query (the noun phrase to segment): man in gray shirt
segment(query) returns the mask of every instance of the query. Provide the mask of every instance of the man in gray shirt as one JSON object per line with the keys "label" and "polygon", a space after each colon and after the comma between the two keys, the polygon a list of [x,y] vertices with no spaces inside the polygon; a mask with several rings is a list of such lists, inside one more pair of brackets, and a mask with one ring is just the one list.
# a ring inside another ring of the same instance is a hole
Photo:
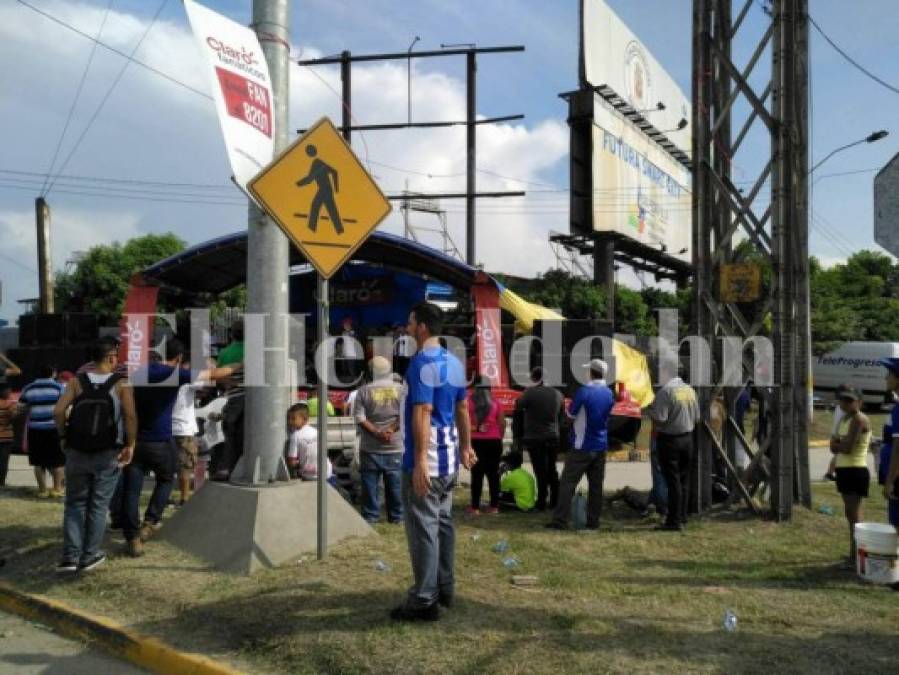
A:
{"label": "man in gray shirt", "polygon": [[382,356],[375,356],[370,362],[372,381],[359,389],[353,407],[355,420],[359,427],[362,494],[362,516],[368,523],[376,523],[380,518],[380,482],[383,477],[388,518],[390,523],[401,523],[403,519],[403,508],[401,498],[401,478],[403,439],[400,430],[401,402],[403,386],[395,380],[390,361]]}
{"label": "man in gray shirt", "polygon": [[535,367],[531,373],[531,385],[517,401],[513,421],[513,435],[520,440],[529,453],[537,484],[536,510],[543,511],[548,504],[552,511],[557,505],[559,487],[559,477],[557,469],[557,459],[560,448],[560,419],[563,415],[564,401],[562,394],[557,390],[544,384],[542,367]]}
{"label": "man in gray shirt", "polygon": [[659,390],[653,403],[648,410],[656,432],[656,441],[660,467],[668,487],[668,504],[666,522],[657,529],[673,531],[682,531],[687,519],[686,510],[689,482],[689,471],[694,443],[693,432],[700,418],[700,412],[696,392],[679,377],[674,377]]}

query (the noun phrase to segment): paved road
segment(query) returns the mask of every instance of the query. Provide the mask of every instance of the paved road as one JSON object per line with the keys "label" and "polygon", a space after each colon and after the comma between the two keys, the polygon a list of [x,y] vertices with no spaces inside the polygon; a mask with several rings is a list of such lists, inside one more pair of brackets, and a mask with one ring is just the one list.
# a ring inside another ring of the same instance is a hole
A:
{"label": "paved road", "polygon": [[15,616],[0,612],[0,675],[96,675],[100,673],[111,673],[129,675],[147,672],[88,647],[82,643],[63,638],[42,626],[25,621]]}

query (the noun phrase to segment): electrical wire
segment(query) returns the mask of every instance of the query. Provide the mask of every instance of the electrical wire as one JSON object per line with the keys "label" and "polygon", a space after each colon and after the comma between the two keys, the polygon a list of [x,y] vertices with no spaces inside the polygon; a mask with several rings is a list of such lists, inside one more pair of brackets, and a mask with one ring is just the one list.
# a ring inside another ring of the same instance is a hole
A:
{"label": "electrical wire", "polygon": [[[172,182],[154,180],[128,179],[109,177],[98,177],[64,174],[56,177],[63,180],[90,182],[100,182],[141,185],[171,187],[215,189],[221,189],[234,190],[233,183],[222,183],[218,184],[210,183]],[[0,168],[0,174],[6,174],[35,177],[44,177],[50,174]]]}
{"label": "electrical wire", "polygon": [[[169,0],[161,0],[161,1],[152,19],[140,37],[110,86],[79,137],[67,156],[65,160],[61,165],[59,171],[63,171],[78,149],[80,145],[107,102],[126,71],[134,56],[153,27],[166,4]],[[44,196],[49,195],[55,183],[55,179],[52,179],[46,189]]]}
{"label": "electrical wire", "polygon": [[46,188],[49,177],[52,173],[57,159],[75,110],[94,58],[98,44],[99,39],[105,26],[113,0],[109,0],[104,13],[98,30],[96,39],[93,41],[88,59],[80,80],[73,100],[60,136],[55,148],[52,159],[49,166],[48,172],[40,191],[41,196],[45,196],[44,189]]}
{"label": "electrical wire", "polygon": [[133,58],[130,58],[128,54],[116,48],[101,41],[97,40],[70,24],[47,12],[38,8],[24,0],[15,0],[20,4],[52,21],[61,26],[95,43],[111,52],[130,60],[131,62],[168,81],[209,100],[213,100],[212,96],[187,84],[168,74],[148,64]]}
{"label": "electrical wire", "polygon": [[887,89],[895,93],[899,94],[899,88],[887,82],[874,74],[869,70],[851,57],[830,38],[817,23],[811,15],[808,16],[809,21],[823,38],[848,62],[868,77]]}

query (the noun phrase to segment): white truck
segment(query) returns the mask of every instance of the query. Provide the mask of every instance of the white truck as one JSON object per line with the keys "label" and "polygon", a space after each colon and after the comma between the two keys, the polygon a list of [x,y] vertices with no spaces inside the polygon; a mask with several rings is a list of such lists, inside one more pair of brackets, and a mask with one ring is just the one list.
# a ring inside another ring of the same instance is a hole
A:
{"label": "white truck", "polygon": [[844,384],[854,385],[862,394],[866,405],[879,406],[892,400],[887,397],[885,381],[886,370],[878,361],[884,358],[899,357],[899,342],[847,342],[835,350],[812,359],[813,386],[816,397],[824,399],[832,399],[837,386]]}

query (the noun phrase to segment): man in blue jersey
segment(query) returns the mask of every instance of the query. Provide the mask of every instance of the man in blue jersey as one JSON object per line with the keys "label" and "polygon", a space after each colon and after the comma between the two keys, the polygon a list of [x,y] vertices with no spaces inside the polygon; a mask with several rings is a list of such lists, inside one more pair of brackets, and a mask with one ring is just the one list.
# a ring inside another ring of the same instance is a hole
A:
{"label": "man in blue jersey", "polygon": [[477,460],[471,446],[464,368],[461,362],[440,345],[438,338],[443,328],[443,311],[434,304],[423,302],[413,306],[406,331],[416,340],[418,351],[410,362],[406,373],[407,387],[403,421],[404,439],[402,494],[407,538],[414,580],[405,602],[391,612],[391,619],[406,621],[435,621],[439,619],[439,606],[452,607],[454,597],[454,529],[452,517],[452,499],[460,464],[470,469]]}
{"label": "man in blue jersey", "polygon": [[[38,378],[23,389],[19,399],[20,407],[28,413],[27,432],[27,439],[29,463],[33,468],[38,487],[38,497],[62,497],[64,493],[63,488],[65,457],[61,449],[54,416],[55,407],[64,390],[64,386],[56,381],[56,368],[51,365],[41,365],[38,370]],[[52,488],[48,490],[46,480],[47,471],[52,475]]]}
{"label": "man in blue jersey", "polygon": [[608,422],[614,403],[614,395],[604,380],[608,366],[602,359],[592,359],[585,367],[589,372],[590,381],[579,389],[570,405],[568,415],[574,420],[572,432],[573,440],[571,449],[567,454],[560,482],[558,502],[551,521],[545,527],[562,530],[568,529],[572,500],[576,487],[586,473],[588,484],[588,498],[586,526],[590,530],[598,530],[602,506],[605,465],[608,446]]}
{"label": "man in blue jersey", "polygon": [[[884,498],[888,500],[888,515],[890,523],[899,531],[899,403],[894,403],[891,412],[890,425],[892,432],[892,450],[886,471],[883,492]],[[894,393],[899,393],[899,358],[894,358],[881,359],[880,363],[887,369],[886,382],[888,390]],[[893,587],[899,590],[899,583]]]}

